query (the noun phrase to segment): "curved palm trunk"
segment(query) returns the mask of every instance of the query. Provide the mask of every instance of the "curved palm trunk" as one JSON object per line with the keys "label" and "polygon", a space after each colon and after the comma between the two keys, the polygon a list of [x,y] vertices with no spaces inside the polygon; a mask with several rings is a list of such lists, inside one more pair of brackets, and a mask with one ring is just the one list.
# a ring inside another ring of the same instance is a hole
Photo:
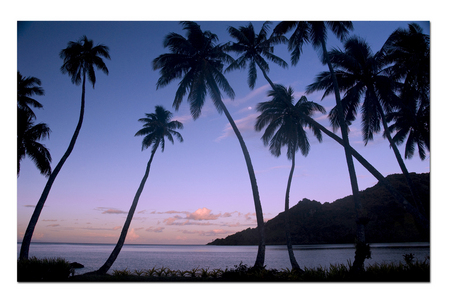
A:
{"label": "curved palm trunk", "polygon": [[[374,167],[362,156],[357,152],[354,148],[350,147],[351,153],[354,158],[364,167],[379,181],[383,184],[386,188],[403,207],[410,213],[415,216],[420,223],[423,228],[429,230],[429,221],[417,208],[412,205],[405,199],[403,195],[398,192],[375,167]],[[306,116],[306,117],[310,123],[318,127],[323,132],[331,138],[343,146],[344,144],[343,140],[335,134],[327,129],[322,125],[313,119]]]}
{"label": "curved palm trunk", "polygon": [[286,241],[289,257],[292,267],[293,270],[302,271],[297,262],[294,255],[292,246],[290,230],[289,221],[289,197],[291,184],[295,167],[295,151],[293,154],[292,161],[292,165],[289,176],[286,190],[285,201],[285,223]]}
{"label": "curved palm trunk", "polygon": [[72,138],[69,144],[68,148],[59,162],[49,177],[45,187],[37,204],[25,232],[21,247],[19,258],[20,260],[24,260],[28,259],[30,243],[37,223],[41,212],[44,206],[46,200],[56,177],[67,159],[71,153],[73,149],[81,128],[83,120],[84,115],[85,103],[85,88],[86,74],[84,71],[83,76],[81,106],[79,120]]}
{"label": "curved palm trunk", "polygon": [[262,67],[259,62],[256,61],[257,64],[261,71],[262,71],[263,75],[270,85],[273,90],[275,90],[275,85],[268,76],[267,74]]}
{"label": "curved palm trunk", "polygon": [[148,177],[152,161],[158,145],[154,148],[154,149],[148,162],[144,176],[141,181],[140,185],[136,193],[125,222],[123,227],[118,241],[115,247],[106,262],[97,270],[92,273],[99,274],[106,274],[111,267],[113,263],[114,263],[122,248],[127,235],[128,230],[138,203],[139,199],[144,187]]}
{"label": "curved palm trunk", "polygon": [[385,132],[385,134],[389,142],[391,147],[393,150],[398,163],[405,177],[408,186],[411,193],[416,206],[421,212],[423,214],[425,214],[425,210],[420,199],[416,190],[415,189],[408,171],[399,151],[398,148],[392,138],[389,131],[387,122],[385,116],[383,112],[380,104],[378,102],[378,108],[380,109],[381,113],[382,122]]}
{"label": "curved palm trunk", "polygon": [[368,254],[367,251],[365,237],[365,227],[366,219],[364,215],[363,208],[359,196],[359,191],[356,174],[351,153],[346,123],[345,123],[343,110],[341,102],[337,79],[330,61],[324,40],[322,40],[322,48],[324,57],[330,71],[333,82],[336,104],[341,131],[344,143],[344,148],[351,184],[356,214],[356,244],[355,259],[352,268],[357,272],[364,270],[364,260]]}
{"label": "curved palm trunk", "polygon": [[221,107],[224,112],[238,139],[243,152],[247,167],[251,183],[254,202],[257,221],[257,226],[259,237],[259,242],[257,255],[256,260],[254,266],[256,268],[264,268],[265,252],[265,236],[263,214],[257,185],[256,178],[249,153],[244,141],[234,121],[223,102],[220,100]]}

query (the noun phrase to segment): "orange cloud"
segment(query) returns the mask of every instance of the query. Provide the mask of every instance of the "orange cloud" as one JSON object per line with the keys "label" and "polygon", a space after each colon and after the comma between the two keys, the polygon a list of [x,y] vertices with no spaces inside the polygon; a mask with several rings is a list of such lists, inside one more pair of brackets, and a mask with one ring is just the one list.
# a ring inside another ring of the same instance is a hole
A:
{"label": "orange cloud", "polygon": [[121,210],[115,209],[108,209],[103,212],[101,213],[104,214],[125,214],[129,213]]}
{"label": "orange cloud", "polygon": [[139,235],[135,233],[135,228],[131,228],[131,230],[129,230],[127,234],[126,239],[131,241],[135,240],[139,238]]}
{"label": "orange cloud", "polygon": [[222,215],[220,214],[215,215],[211,214],[211,210],[204,207],[205,208],[198,209],[194,212],[190,214],[187,214],[186,219],[201,220],[215,220],[217,219]]}

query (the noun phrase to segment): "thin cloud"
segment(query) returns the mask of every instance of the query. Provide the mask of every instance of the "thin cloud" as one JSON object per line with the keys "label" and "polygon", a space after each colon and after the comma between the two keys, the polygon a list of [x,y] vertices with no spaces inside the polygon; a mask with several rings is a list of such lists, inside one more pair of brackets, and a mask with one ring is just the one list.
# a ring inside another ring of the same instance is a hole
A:
{"label": "thin cloud", "polygon": [[98,207],[94,209],[96,210],[103,211],[102,214],[126,214],[129,213],[118,209],[103,207]]}
{"label": "thin cloud", "polygon": [[200,236],[221,236],[226,234],[235,233],[234,231],[230,231],[221,229],[215,229],[213,230],[206,231],[196,230],[192,231],[188,230],[183,230],[179,231],[182,232],[184,234],[196,234]]}
{"label": "thin cloud", "polygon": [[50,224],[45,227],[58,227],[61,225],[59,224]]}
{"label": "thin cloud", "polygon": [[247,102],[253,98],[254,98],[263,94],[267,91],[270,86],[269,84],[265,84],[265,85],[253,90],[245,96],[244,97],[233,100],[229,99],[225,99],[224,102],[226,105],[237,106],[238,106]]}
{"label": "thin cloud", "polygon": [[112,228],[106,228],[90,227],[85,227],[81,229],[92,231],[115,231],[122,228],[121,226],[116,226]]}
{"label": "thin cloud", "polygon": [[121,210],[115,209],[109,209],[101,213],[104,214],[125,214],[129,213]]}
{"label": "thin cloud", "polygon": [[157,233],[164,232],[162,231],[166,228],[164,227],[158,227],[156,228],[150,227],[144,230],[148,232],[153,232]]}
{"label": "thin cloud", "polygon": [[[254,129],[254,125],[259,114],[257,113],[253,113],[243,118],[234,121],[241,134],[248,133],[252,133],[256,134],[255,130]],[[225,127],[223,131],[221,136],[217,137],[215,141],[218,142],[230,136],[234,135],[234,132],[230,124],[228,123]]]}

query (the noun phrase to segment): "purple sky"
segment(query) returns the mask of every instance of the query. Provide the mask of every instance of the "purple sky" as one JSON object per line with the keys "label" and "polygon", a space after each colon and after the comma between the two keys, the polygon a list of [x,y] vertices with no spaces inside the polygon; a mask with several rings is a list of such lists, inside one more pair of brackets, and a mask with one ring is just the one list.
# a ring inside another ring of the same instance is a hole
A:
{"label": "purple sky", "polygon": [[[163,38],[170,32],[185,34],[178,22],[152,22],[26,22],[19,26],[17,38],[17,67],[23,76],[34,76],[41,80],[45,95],[35,97],[45,108],[35,111],[38,122],[46,123],[52,131],[49,140],[42,141],[51,152],[54,167],[66,150],[79,116],[81,87],[72,84],[68,75],[60,72],[61,60],[58,53],[71,41],[75,41],[83,35],[110,48],[111,60],[105,60],[109,71],[109,76],[98,71],[95,89],[87,85],[85,119],[75,148],[56,179],[41,215],[32,241],[60,242],[115,243],[143,174],[150,155],[150,149],[141,152],[142,137],[133,137],[142,125],[137,120],[154,111],[155,105],[161,105],[174,113],[174,117],[186,126],[180,132],[184,138],[184,143],[166,144],[165,152],[157,151],[125,243],[172,244],[203,244],[256,225],[251,187],[241,149],[224,115],[219,115],[208,97],[199,119],[194,122],[190,116],[188,103],[184,100],[178,112],[173,111],[172,104],[178,81],[156,91],[159,72],[151,70],[152,59],[168,51],[162,47]],[[284,196],[290,165],[284,152],[279,158],[273,157],[260,139],[262,134],[254,131],[257,103],[268,100],[266,96],[269,86],[260,72],[254,90],[250,90],[246,82],[247,69],[225,74],[237,96],[232,100],[225,97],[224,101],[242,133],[250,153],[257,179],[265,219],[271,219],[284,210]],[[330,202],[349,195],[351,191],[343,148],[325,135],[321,144],[309,133],[311,149],[307,158],[298,154],[291,192],[291,207],[304,198],[321,202]],[[22,161],[20,176],[17,180],[17,240],[21,241],[25,229],[46,182],[33,163],[27,158]],[[297,66],[289,66],[288,70],[271,63],[270,77],[273,81],[294,88],[297,101],[319,72],[327,70],[319,61],[315,51],[307,44]],[[350,139],[353,146],[384,175],[401,172],[387,141],[379,135],[365,147],[363,142],[358,120],[351,127]],[[374,52],[378,51],[389,35],[399,27],[406,28],[409,22],[354,22],[354,30],[351,34],[365,38]],[[228,26],[238,27],[249,22],[199,22],[203,30],[209,30],[218,35],[220,44],[231,40],[226,30]],[[355,161],[360,191],[372,186],[378,181]],[[422,162],[417,155],[405,163],[410,172],[430,172],[429,156]],[[314,93],[306,97],[324,106],[328,112],[334,105],[334,97],[328,97],[321,101],[322,93]],[[290,64],[290,57],[285,45],[275,47],[275,53]],[[343,46],[330,33],[327,48]],[[329,128],[329,121],[325,116],[315,115],[316,120]],[[426,34],[430,33],[429,22],[418,22]],[[262,22],[253,22],[256,31],[260,30]]]}

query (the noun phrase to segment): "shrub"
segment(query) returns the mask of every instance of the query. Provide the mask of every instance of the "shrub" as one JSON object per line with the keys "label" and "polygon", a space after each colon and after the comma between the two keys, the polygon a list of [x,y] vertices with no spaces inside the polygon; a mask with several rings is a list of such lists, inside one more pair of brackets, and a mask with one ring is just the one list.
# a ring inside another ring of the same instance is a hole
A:
{"label": "shrub", "polygon": [[63,281],[67,280],[70,275],[73,271],[69,262],[62,258],[45,258],[39,259],[35,257],[32,257],[26,260],[18,260],[17,265],[17,278],[18,282],[32,282],[41,281],[48,282],[59,281]]}

